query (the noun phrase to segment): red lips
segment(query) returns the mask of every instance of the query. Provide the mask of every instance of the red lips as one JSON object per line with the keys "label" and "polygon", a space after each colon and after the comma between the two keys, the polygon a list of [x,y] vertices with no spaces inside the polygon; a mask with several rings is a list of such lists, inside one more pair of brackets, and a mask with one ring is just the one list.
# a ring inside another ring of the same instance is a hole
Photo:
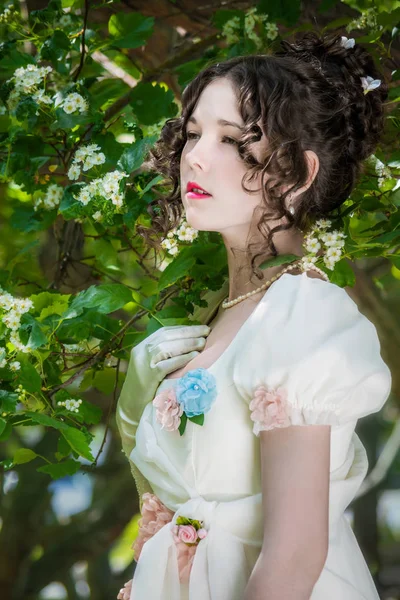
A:
{"label": "red lips", "polygon": [[195,188],[199,189],[208,194],[210,193],[197,183],[189,181],[187,184],[186,192],[190,192],[193,188]]}

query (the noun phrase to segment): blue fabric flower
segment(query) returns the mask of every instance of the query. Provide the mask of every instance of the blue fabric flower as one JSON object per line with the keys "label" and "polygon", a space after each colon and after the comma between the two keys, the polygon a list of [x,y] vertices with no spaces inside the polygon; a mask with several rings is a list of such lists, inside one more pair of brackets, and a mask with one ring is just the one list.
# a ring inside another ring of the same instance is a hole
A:
{"label": "blue fabric flower", "polygon": [[203,368],[198,368],[193,370],[188,371],[179,381],[176,388],[176,396],[178,401],[182,406],[183,410],[188,417],[192,417],[209,412],[217,396],[217,392],[215,379],[213,375]]}

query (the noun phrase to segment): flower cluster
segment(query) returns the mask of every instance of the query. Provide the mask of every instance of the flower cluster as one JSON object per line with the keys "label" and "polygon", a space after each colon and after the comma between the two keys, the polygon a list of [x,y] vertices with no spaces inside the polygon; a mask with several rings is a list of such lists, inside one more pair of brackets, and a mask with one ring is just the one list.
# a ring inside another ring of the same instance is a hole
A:
{"label": "flower cluster", "polygon": [[41,85],[47,74],[53,70],[50,66],[40,67],[34,64],[28,64],[27,67],[20,67],[15,71],[13,76],[6,82],[9,83],[14,82],[14,88],[11,92],[8,98],[7,103],[9,110],[15,110],[21,95],[32,95],[33,99],[48,103],[51,99],[44,95],[43,89],[41,94],[37,87]]}
{"label": "flower cluster", "polygon": [[27,390],[20,384],[19,384],[16,389],[18,394],[18,400],[21,402],[25,402],[26,400]]}
{"label": "flower cluster", "polygon": [[[103,152],[98,151],[102,149],[98,145],[93,143],[82,147],[77,150],[74,156],[72,164],[68,171],[68,178],[71,180],[76,180],[80,177],[81,169],[86,172],[94,166],[102,164],[105,162],[105,156]],[[82,166],[78,163],[82,163]]]}
{"label": "flower cluster", "polygon": [[291,422],[289,416],[287,401],[287,391],[282,387],[269,391],[265,386],[261,385],[254,390],[253,397],[248,407],[252,411],[250,417],[254,423],[253,432],[257,437],[261,431],[290,426]]}
{"label": "flower cluster", "polygon": [[258,49],[261,49],[263,42],[261,38],[257,34],[255,30],[257,25],[264,25],[264,29],[266,33],[267,39],[274,40],[278,35],[279,31],[275,23],[268,22],[268,15],[258,14],[256,13],[257,9],[255,6],[246,12],[245,15],[244,27],[246,36],[250,39],[253,40]]}
{"label": "flower cluster", "polygon": [[72,399],[68,399],[64,401],[58,401],[56,405],[63,406],[69,411],[78,413],[79,411],[79,407],[82,403],[81,399],[76,400]]}
{"label": "flower cluster", "polygon": [[51,210],[57,207],[59,204],[63,195],[63,188],[55,184],[50,184],[47,189],[44,197],[39,197],[34,200],[34,210],[37,211],[39,207],[43,206],[47,210]]}
{"label": "flower cluster", "polygon": [[183,218],[178,227],[173,228],[172,230],[168,232],[167,237],[162,240],[161,243],[162,248],[167,250],[169,254],[174,255],[178,254],[179,250],[178,241],[186,241],[191,242],[198,237],[198,231],[190,226],[188,224]]}
{"label": "flower cluster", "polygon": [[[261,49],[263,42],[255,30],[258,24],[263,30],[267,38],[273,41],[278,35],[279,31],[275,23],[268,21],[268,15],[264,14],[257,14],[257,8],[253,7],[246,11],[244,21],[244,30],[247,38],[252,39],[257,47]],[[241,38],[241,28],[239,16],[236,16],[224,23],[222,30],[222,34],[226,39],[227,44],[231,44],[239,42]]]}
{"label": "flower cluster", "polygon": [[353,20],[346,25],[346,30],[349,32],[355,29],[367,29],[371,31],[378,31],[383,30],[384,26],[378,24],[377,20],[378,14],[376,7],[370,8],[365,8],[359,18]]}
{"label": "flower cluster", "polygon": [[187,372],[183,377],[179,379],[176,388],[171,388],[163,390],[153,399],[153,404],[156,409],[156,419],[161,425],[161,429],[168,431],[172,431],[179,430],[180,436],[184,433],[188,419],[199,425],[203,425],[204,419],[204,414],[210,411],[217,395],[215,377],[204,368],[198,368]]}
{"label": "flower cluster", "polygon": [[9,23],[13,21],[20,16],[18,12],[14,9],[12,5],[10,5],[4,9],[3,13],[0,13],[0,24],[4,24]]}
{"label": "flower cluster", "polygon": [[30,352],[31,346],[22,344],[19,338],[18,331],[20,327],[20,321],[22,314],[29,311],[33,306],[31,299],[21,298],[14,298],[10,293],[6,292],[0,288],[0,312],[5,312],[2,317],[2,321],[11,332],[10,335],[10,340],[17,350],[24,352]]}
{"label": "flower cluster", "polygon": [[321,249],[323,244],[323,260],[326,267],[333,271],[335,263],[341,259],[342,253],[342,249],[345,243],[343,239],[347,237],[342,230],[335,230],[328,233],[327,229],[333,223],[329,220],[319,219],[309,233],[305,237],[304,249],[308,252],[302,259],[303,267],[309,267],[311,262],[314,265],[318,258],[317,254]]}
{"label": "flower cluster", "polygon": [[[104,198],[118,208],[121,208],[123,204],[123,195],[120,190],[120,183],[123,178],[130,177],[127,173],[116,170],[106,174],[104,177],[95,179],[89,184],[81,188],[79,194],[74,197],[84,205],[86,205],[97,196]],[[98,222],[103,217],[101,211],[97,211],[93,216]]]}
{"label": "flower cluster", "polygon": [[71,93],[67,95],[62,104],[62,107],[67,114],[75,113],[78,110],[81,114],[88,110],[88,104],[87,100],[83,98],[84,97],[77,93]]}

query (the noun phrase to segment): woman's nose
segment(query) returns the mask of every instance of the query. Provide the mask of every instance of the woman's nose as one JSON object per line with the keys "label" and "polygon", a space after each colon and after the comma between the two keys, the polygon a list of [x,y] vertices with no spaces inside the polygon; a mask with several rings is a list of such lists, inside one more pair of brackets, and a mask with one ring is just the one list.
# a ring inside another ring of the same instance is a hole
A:
{"label": "woman's nose", "polygon": [[186,154],[186,159],[190,167],[195,167],[199,168],[204,171],[206,171],[209,169],[210,159],[210,153],[204,144],[201,146],[199,142],[197,142],[195,147]]}

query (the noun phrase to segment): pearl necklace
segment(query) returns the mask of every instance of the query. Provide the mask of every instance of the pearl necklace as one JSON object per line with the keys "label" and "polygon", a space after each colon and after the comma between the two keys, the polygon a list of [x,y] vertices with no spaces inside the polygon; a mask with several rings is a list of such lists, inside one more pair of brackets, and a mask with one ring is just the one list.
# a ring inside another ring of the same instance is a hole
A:
{"label": "pearl necklace", "polygon": [[[221,306],[225,309],[235,305],[238,303],[270,286],[271,284],[285,273],[297,268],[299,265],[303,272],[305,271],[302,267],[302,260],[296,262],[291,264],[287,267],[279,274],[274,276],[269,280],[265,282],[258,288],[236,298],[232,300],[228,301],[226,299],[222,302]],[[325,272],[311,263],[307,266],[307,270],[312,269],[318,272],[323,276],[326,281],[329,281],[329,278]]]}

